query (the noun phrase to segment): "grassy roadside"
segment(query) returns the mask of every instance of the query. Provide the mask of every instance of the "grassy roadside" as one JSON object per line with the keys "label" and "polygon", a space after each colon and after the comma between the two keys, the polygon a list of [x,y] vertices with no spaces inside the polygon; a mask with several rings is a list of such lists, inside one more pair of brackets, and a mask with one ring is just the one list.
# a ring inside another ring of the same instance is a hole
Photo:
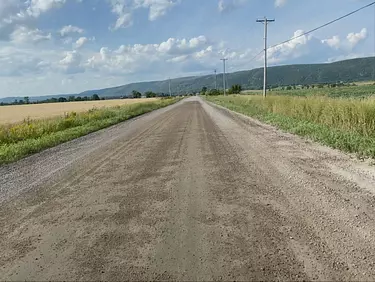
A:
{"label": "grassy roadside", "polygon": [[281,129],[291,133],[306,137],[310,139],[340,150],[351,153],[356,153],[359,158],[368,157],[375,158],[375,100],[334,99],[325,97],[301,97],[279,96],[268,96],[266,100],[260,96],[248,95],[244,96],[239,95],[226,97],[220,96],[207,97],[207,100],[237,112],[253,117],[266,123],[274,125]]}
{"label": "grassy roadside", "polygon": [[143,114],[173,104],[181,99],[176,98],[171,99],[161,99],[157,101],[98,109],[93,109],[86,112],[78,113],[72,112],[60,117],[41,120],[26,120],[20,123],[7,125],[0,125],[0,165],[12,162],[20,159],[26,156],[88,134]]}

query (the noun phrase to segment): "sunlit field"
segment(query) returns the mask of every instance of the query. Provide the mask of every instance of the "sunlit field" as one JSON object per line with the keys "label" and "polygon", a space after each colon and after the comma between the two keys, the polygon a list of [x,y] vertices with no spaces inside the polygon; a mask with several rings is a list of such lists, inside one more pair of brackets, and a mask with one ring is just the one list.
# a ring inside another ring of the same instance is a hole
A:
{"label": "sunlit field", "polygon": [[62,116],[67,113],[74,112],[82,112],[87,111],[94,108],[98,108],[118,106],[131,104],[138,103],[150,102],[158,100],[157,98],[143,99],[119,99],[113,100],[91,101],[70,102],[58,103],[33,104],[25,105],[18,105],[4,106],[0,107],[0,124],[21,122],[26,119],[41,119],[53,117]]}
{"label": "sunlit field", "polygon": [[[0,124],[0,164],[11,162],[17,160],[30,154],[35,153],[90,133],[110,126],[143,114],[172,104],[180,100],[179,98],[170,98],[168,99],[150,99],[126,100],[91,102],[85,103],[70,103],[18,106],[9,106],[0,107],[0,111],[7,109],[13,109],[13,113],[8,112],[8,116],[17,116],[19,120],[23,118],[21,122]],[[30,116],[36,116],[40,118],[31,119]],[[48,107],[54,108],[52,112]],[[22,111],[27,108],[29,111]],[[17,120],[13,117],[13,121]]]}

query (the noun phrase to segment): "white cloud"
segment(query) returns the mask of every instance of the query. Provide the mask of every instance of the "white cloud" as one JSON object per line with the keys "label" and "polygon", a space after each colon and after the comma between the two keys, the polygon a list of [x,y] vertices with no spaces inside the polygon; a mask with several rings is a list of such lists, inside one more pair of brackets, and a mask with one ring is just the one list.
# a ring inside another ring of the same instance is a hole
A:
{"label": "white cloud", "polygon": [[75,50],[73,51],[66,52],[65,57],[61,60],[59,62],[59,66],[65,73],[69,73],[70,74],[84,72],[84,68],[81,66],[82,56],[82,55]]}
{"label": "white cloud", "polygon": [[135,8],[141,7],[150,9],[149,10],[149,21],[153,21],[165,15],[169,9],[170,10],[174,5],[176,5],[178,2],[170,0],[134,0]]}
{"label": "white cloud", "polygon": [[358,33],[350,33],[347,35],[347,39],[349,43],[351,48],[354,48],[360,41],[364,40],[367,36],[367,30],[368,29],[364,28]]}
{"label": "white cloud", "polygon": [[[283,60],[284,58],[289,57],[297,57],[308,53],[309,49],[305,47],[309,44],[308,43],[312,38],[311,36],[307,35],[300,36],[305,32],[302,30],[297,30],[291,38],[295,38],[295,39],[277,46],[268,49],[268,54],[270,63],[275,63]],[[294,37],[299,37],[297,38]]]}
{"label": "white cloud", "polygon": [[28,75],[34,76],[41,73],[49,70],[50,66],[50,62],[53,58],[57,58],[56,53],[52,51],[39,51],[32,49],[28,49],[11,46],[0,48],[0,65],[2,66],[0,69],[0,75],[2,78],[11,76],[12,77],[18,77]]}
{"label": "white cloud", "polygon": [[323,43],[336,50],[342,49],[347,51],[349,52],[362,41],[367,38],[368,33],[366,28],[363,28],[360,32],[356,33],[353,32],[348,34],[346,37],[346,40],[341,40],[339,36],[334,36],[331,38],[325,39],[321,41]]}
{"label": "white cloud", "polygon": [[28,27],[24,26],[20,26],[11,34],[11,38],[12,42],[17,43],[37,43],[43,41],[49,40],[51,39],[51,35],[50,33],[46,34],[41,31],[42,30],[36,29],[29,29]]}
{"label": "white cloud", "polygon": [[324,44],[326,44],[332,48],[337,49],[339,49],[341,46],[341,41],[339,36],[336,35],[331,38],[325,39],[321,41]]}
{"label": "white cloud", "polygon": [[66,0],[31,0],[30,3],[30,4],[26,11],[27,11],[27,14],[34,17],[39,17],[40,14],[45,12],[53,8],[61,7],[62,5],[66,3]]}
{"label": "white cloud", "polygon": [[10,39],[10,35],[20,26],[26,26],[30,28],[35,27],[36,19],[42,14],[47,12],[52,9],[62,7],[66,3],[70,1],[76,1],[80,2],[80,0],[0,0],[0,40],[4,40],[6,41]]}
{"label": "white cloud", "polygon": [[133,23],[133,19],[132,15],[134,11],[138,9],[143,8],[149,9],[149,15],[148,17],[151,22],[165,15],[172,7],[181,2],[181,0],[108,0],[111,6],[112,13],[116,14],[117,18],[116,22],[112,28],[114,30],[121,28],[125,28],[130,27]]}
{"label": "white cloud", "polygon": [[195,53],[207,48],[208,40],[204,35],[189,39],[183,39],[171,38],[159,44],[146,44],[122,45],[114,51],[106,47],[102,47],[99,52],[96,53],[88,59],[85,65],[88,69],[105,71],[111,73],[132,73],[143,70],[148,71],[153,68],[149,67],[156,63],[161,65],[165,65],[165,62],[174,63],[185,61],[190,56],[194,56]]}
{"label": "white cloud", "polygon": [[75,43],[75,47],[77,48],[81,48],[84,44],[88,42],[89,39],[86,37],[80,37]]}
{"label": "white cloud", "polygon": [[159,52],[164,53],[177,55],[191,52],[192,51],[196,50],[203,47],[203,46],[207,45],[208,41],[206,37],[204,36],[199,36],[189,40],[185,39],[182,39],[170,38],[166,41],[161,43],[157,48]]}
{"label": "white cloud", "polygon": [[84,33],[84,30],[81,28],[75,26],[69,25],[67,26],[65,26],[60,29],[60,32],[61,36],[65,36],[72,33],[77,33],[81,34]]}
{"label": "white cloud", "polygon": [[249,0],[219,0],[218,5],[218,10],[223,13],[225,12],[229,12],[237,8],[246,4]]}
{"label": "white cloud", "polygon": [[[219,0],[218,3],[218,10],[222,13],[226,12],[230,12],[233,10],[245,5],[246,4],[252,1],[250,0]],[[275,0],[275,7],[281,7],[285,5],[287,1],[288,0]]]}
{"label": "white cloud", "polygon": [[281,7],[285,5],[287,1],[288,0],[275,0],[275,6],[277,7]]}

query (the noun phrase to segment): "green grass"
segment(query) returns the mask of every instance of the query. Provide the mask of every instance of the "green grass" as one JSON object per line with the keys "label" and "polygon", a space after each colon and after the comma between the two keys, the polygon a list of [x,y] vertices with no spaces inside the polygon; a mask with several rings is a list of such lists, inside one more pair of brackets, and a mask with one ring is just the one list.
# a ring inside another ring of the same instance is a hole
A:
{"label": "green grass", "polygon": [[[303,97],[318,96],[322,96],[332,98],[353,98],[364,99],[375,95],[375,85],[359,85],[357,86],[343,86],[331,88],[328,87],[320,88],[315,87],[315,88],[304,89],[298,88],[294,90],[288,90],[274,89],[268,93],[273,95],[284,96],[296,96]],[[244,94],[255,95],[261,95],[263,91],[259,90],[260,91],[250,91],[248,92],[244,91]]]}
{"label": "green grass", "polygon": [[151,102],[127,105],[101,109],[93,109],[86,112],[78,113],[72,112],[62,117],[53,118],[41,120],[26,120],[20,123],[7,125],[0,125],[0,165],[18,160],[26,156],[43,150],[107,127],[154,110],[173,104],[180,99],[163,99]]}
{"label": "green grass", "polygon": [[207,97],[208,100],[232,110],[255,118],[278,127],[283,130],[300,135],[321,143],[346,152],[355,153],[360,157],[375,157],[375,100],[371,99],[357,100],[359,99],[336,99],[324,97],[307,97],[275,96],[271,95],[264,99],[261,96],[255,95],[224,96]]}

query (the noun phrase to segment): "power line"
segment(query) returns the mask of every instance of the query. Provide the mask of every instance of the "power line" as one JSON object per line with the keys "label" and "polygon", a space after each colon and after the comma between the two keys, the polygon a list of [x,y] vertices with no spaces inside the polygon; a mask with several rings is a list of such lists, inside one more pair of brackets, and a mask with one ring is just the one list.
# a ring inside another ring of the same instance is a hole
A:
{"label": "power line", "polygon": [[318,27],[311,30],[303,33],[297,36],[291,38],[282,42],[269,47],[268,48],[268,49],[276,47],[289,42],[293,40],[308,34],[327,26],[336,22],[347,17],[356,13],[375,4],[375,1],[371,3],[364,6],[345,15],[335,19]]}
{"label": "power line", "polygon": [[[338,21],[354,14],[373,5],[375,5],[375,1],[362,7],[351,12],[333,20],[320,26],[309,31],[303,33],[297,36],[291,38],[282,42],[271,46],[267,48],[267,50],[271,48],[273,48],[289,42],[296,39],[320,29],[334,23]],[[249,62],[251,62],[257,58],[258,56],[264,52],[264,50],[261,51],[249,60]]]}

